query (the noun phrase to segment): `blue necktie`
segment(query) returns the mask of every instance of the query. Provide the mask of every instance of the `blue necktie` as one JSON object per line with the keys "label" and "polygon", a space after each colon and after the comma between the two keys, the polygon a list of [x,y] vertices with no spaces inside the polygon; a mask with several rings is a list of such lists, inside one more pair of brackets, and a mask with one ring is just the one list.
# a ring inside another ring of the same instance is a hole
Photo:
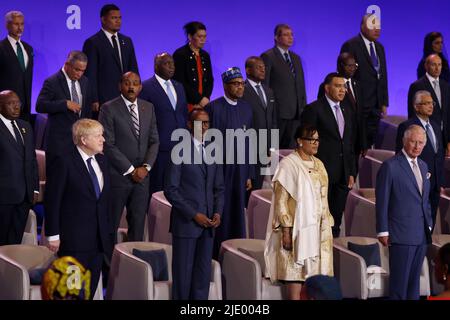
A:
{"label": "blue necktie", "polygon": [[99,199],[101,191],[100,192],[100,188],[97,176],[93,168],[91,163],[92,157],[86,160],[88,166],[88,170],[93,184],[96,195],[96,198]]}
{"label": "blue necktie", "polygon": [[433,147],[435,153],[437,152],[437,148],[435,139],[433,134],[432,129],[429,123],[427,123],[425,127],[426,127],[426,131],[427,135],[430,140]]}
{"label": "blue necktie", "polygon": [[167,90],[167,94],[170,101],[174,110],[176,109],[176,100],[171,90],[171,84],[169,80],[168,79],[165,83]]}
{"label": "blue necktie", "polygon": [[373,67],[378,71],[379,65],[378,57],[376,55],[373,42],[371,42],[370,45],[370,54],[372,62]]}

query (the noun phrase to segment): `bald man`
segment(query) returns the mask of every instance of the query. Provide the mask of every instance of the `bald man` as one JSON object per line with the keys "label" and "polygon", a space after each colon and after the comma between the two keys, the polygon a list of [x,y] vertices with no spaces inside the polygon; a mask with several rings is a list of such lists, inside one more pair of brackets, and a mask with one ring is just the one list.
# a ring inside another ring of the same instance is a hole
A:
{"label": "bald man", "polygon": [[154,108],[152,104],[137,97],[141,91],[142,87],[139,75],[133,72],[128,72],[123,75],[119,87],[122,95],[105,103],[100,109],[99,120],[104,127],[105,145],[105,153],[111,165],[112,199],[111,203],[114,227],[114,232],[118,229],[123,209],[126,205],[127,210],[128,232],[127,237],[129,241],[143,241],[144,224],[149,198],[149,174],[155,162],[159,146],[159,139]]}
{"label": "bald man", "polygon": [[155,56],[154,63],[154,76],[143,82],[143,87],[140,97],[145,100],[153,104],[155,110],[156,120],[160,142],[157,159],[153,168],[150,172],[150,195],[163,189],[164,175],[168,164],[170,160],[170,152],[175,143],[171,141],[171,135],[174,130],[181,128],[186,128],[188,113],[187,102],[185,92],[182,84],[173,79],[175,71],[175,66],[174,61],[171,55],[167,53],[160,53]]}

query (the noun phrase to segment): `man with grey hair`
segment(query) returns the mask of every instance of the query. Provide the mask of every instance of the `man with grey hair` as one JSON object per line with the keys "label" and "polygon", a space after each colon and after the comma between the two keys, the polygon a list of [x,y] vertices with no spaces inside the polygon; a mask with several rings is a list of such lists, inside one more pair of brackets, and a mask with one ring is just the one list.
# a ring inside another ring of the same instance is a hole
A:
{"label": "man with grey hair", "polygon": [[363,16],[360,27],[360,33],[343,44],[341,48],[341,53],[346,52],[351,53],[354,57],[358,66],[357,70],[354,77],[360,85],[362,99],[361,104],[366,125],[367,143],[369,147],[375,143],[375,139],[378,129],[379,120],[387,114],[388,98],[387,71],[385,51],[383,45],[377,41],[380,36],[381,27],[379,19],[373,14],[367,14]]}
{"label": "man with grey hair", "polygon": [[403,148],[402,138],[406,129],[412,125],[417,125],[421,127],[426,131],[427,137],[427,142],[420,156],[419,156],[428,166],[430,174],[430,192],[429,199],[433,221],[433,227],[435,226],[437,210],[439,203],[440,193],[444,185],[444,168],[445,146],[443,142],[441,126],[432,118],[433,111],[436,105],[430,92],[425,90],[418,90],[414,96],[414,104],[415,112],[414,116],[399,125],[397,132],[396,151],[398,152]]}
{"label": "man with grey hair", "polygon": [[439,125],[442,130],[442,136],[444,145],[446,148],[445,153],[450,156],[450,123],[449,119],[450,115],[450,87],[448,83],[440,79],[442,68],[442,59],[436,54],[430,54],[425,61],[425,65],[426,74],[422,77],[410,85],[408,93],[408,118],[414,117],[415,109],[414,101],[415,93],[421,90],[427,90],[431,95],[431,97],[435,104],[430,118]]}
{"label": "man with grey hair", "polygon": [[46,141],[46,173],[48,178],[52,173],[52,162],[57,156],[62,155],[73,146],[71,128],[74,123],[81,118],[90,118],[92,111],[91,107],[92,97],[88,79],[83,75],[86,69],[88,61],[86,55],[80,51],[71,51],[69,54],[63,67],[52,76],[46,79],[36,102],[36,111],[40,113],[48,113],[48,119]]}
{"label": "man with grey hair", "polygon": [[21,40],[22,35],[24,31],[24,16],[22,12],[18,11],[10,11],[5,16],[6,27],[8,34],[6,38],[0,42],[0,91],[7,90],[12,90],[19,96],[21,103],[21,113],[20,118],[27,121],[30,121],[31,105],[32,77],[33,73],[33,56],[34,58],[33,48],[28,44]]}
{"label": "man with grey hair", "polygon": [[420,273],[428,245],[431,241],[432,218],[429,201],[430,183],[430,175],[427,164],[419,158],[427,142],[427,135],[422,126],[413,124],[406,129],[403,136],[403,149],[393,157],[385,161],[378,172],[376,182],[376,228],[378,239],[383,246],[389,246],[389,284],[390,298],[397,300],[418,300],[420,295]]}

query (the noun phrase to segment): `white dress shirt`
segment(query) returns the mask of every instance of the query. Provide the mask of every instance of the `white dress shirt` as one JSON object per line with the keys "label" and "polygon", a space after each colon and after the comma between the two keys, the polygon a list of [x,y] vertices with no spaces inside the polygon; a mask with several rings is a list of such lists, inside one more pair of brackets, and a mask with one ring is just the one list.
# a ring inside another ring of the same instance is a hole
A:
{"label": "white dress shirt", "polygon": [[265,102],[265,103],[267,107],[267,98],[262,85],[261,82],[257,83],[254,81],[250,79],[247,79],[247,80],[250,84],[257,94],[259,96],[256,86],[257,85],[259,85],[263,95],[263,98]]}
{"label": "white dress shirt", "polygon": [[[62,69],[61,69],[66,79],[68,85],[69,91],[71,97],[71,101],[75,101],[73,100],[72,91],[72,80],[71,80],[66,72],[63,67]],[[82,106],[83,97],[81,91],[81,86],[78,80],[75,81],[75,86],[78,97],[79,98],[80,106]]]}
{"label": "white dress shirt", "polygon": [[[18,137],[16,137],[11,120],[10,120],[6,118],[2,115],[0,113],[0,118],[8,129],[11,134],[16,141],[17,141],[17,138],[22,139],[22,142],[24,142],[23,138],[22,136]],[[17,125],[17,122],[15,122],[17,128],[20,134],[20,129]]]}
{"label": "white dress shirt", "polygon": [[123,65],[122,60],[121,49],[120,40],[118,36],[118,33],[115,33],[113,34],[109,32],[102,28],[102,30],[108,39],[112,47],[114,48],[112,37],[113,35],[116,37],[117,45],[118,45],[119,57],[121,65],[122,67]]}
{"label": "white dress shirt", "polygon": [[174,87],[172,82],[170,80],[165,80],[156,74],[155,73],[155,77],[165,92],[167,96],[168,95],[166,81],[168,81],[170,84],[170,86],[169,86],[173,96],[174,96],[175,100],[176,103],[177,101],[177,94]]}
{"label": "white dress shirt", "polygon": [[15,39],[9,35],[7,37],[16,55],[17,55],[17,41],[18,41],[20,46],[21,46],[24,58],[25,67],[29,66],[28,65],[29,58],[27,52],[24,47],[20,39],[18,40]]}
{"label": "white dress shirt", "polygon": [[[97,161],[96,160],[95,156],[90,156],[85,153],[82,149],[77,146],[78,151],[81,156],[85,166],[88,173],[89,175],[89,169],[87,163],[87,159],[92,158],[91,163],[92,166],[97,177],[100,189],[100,191],[102,191],[104,184],[104,179],[103,174]],[[50,241],[56,241],[60,239],[59,233],[58,235],[47,236],[47,240]]]}
{"label": "white dress shirt", "polygon": [[370,44],[373,43],[374,50],[375,54],[377,57],[378,59],[378,55],[376,49],[375,42],[372,42],[365,37],[364,36],[361,32],[360,34],[364,42],[370,58]]}
{"label": "white dress shirt", "polygon": [[[340,108],[340,102],[335,102],[332,100],[326,95],[325,96],[335,117],[336,122],[338,121],[336,112],[340,112],[338,111],[336,110],[335,105],[338,105]],[[339,109],[341,113],[343,111],[339,108]],[[342,116],[344,119],[343,113]]]}

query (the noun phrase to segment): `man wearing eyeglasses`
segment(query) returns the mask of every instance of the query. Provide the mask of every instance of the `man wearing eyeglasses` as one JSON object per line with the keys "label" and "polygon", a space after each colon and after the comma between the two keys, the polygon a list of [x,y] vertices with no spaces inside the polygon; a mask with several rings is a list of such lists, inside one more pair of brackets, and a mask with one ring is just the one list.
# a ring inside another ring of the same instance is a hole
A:
{"label": "man wearing eyeglasses", "polygon": [[[248,138],[242,143],[238,143],[237,138],[233,135],[226,135],[227,129],[233,129],[236,133],[245,134],[247,130],[252,128],[253,123],[252,108],[246,101],[242,100],[245,84],[240,68],[234,67],[225,71],[222,75],[224,90],[225,95],[211,102],[206,108],[210,116],[211,123],[211,127],[221,131],[224,142],[224,162],[225,202],[222,218],[222,222],[216,233],[214,245],[214,256],[217,258],[221,242],[230,239],[246,237],[245,213],[245,205],[248,191],[252,190],[252,180],[254,177],[254,166],[249,163],[250,150],[251,146]],[[238,163],[239,156],[245,156],[245,163]],[[230,157],[231,153],[235,154],[233,158]]]}
{"label": "man wearing eyeglasses", "polygon": [[37,164],[32,129],[28,122],[18,119],[20,115],[21,105],[20,99],[15,92],[7,90],[0,92],[0,181],[0,245],[17,244],[21,243],[29,212],[32,206],[37,200],[39,189],[39,184]]}
{"label": "man wearing eyeglasses", "polygon": [[354,184],[354,178],[356,174],[354,148],[354,119],[350,107],[344,99],[346,93],[345,82],[343,76],[335,72],[327,75],[324,81],[325,85],[325,96],[306,106],[302,116],[302,123],[307,123],[317,128],[320,138],[320,142],[317,157],[323,162],[327,172],[329,181],[328,194],[328,200],[330,211],[333,216],[335,223],[333,227],[333,237],[339,237],[340,231],[340,227],[348,193]]}
{"label": "man wearing eyeglasses", "polygon": [[430,189],[429,200],[431,207],[431,211],[434,229],[441,191],[444,185],[444,165],[445,147],[442,136],[442,131],[439,124],[432,117],[433,111],[436,105],[430,92],[424,90],[420,90],[415,93],[413,101],[415,112],[414,116],[399,125],[397,132],[396,147],[397,153],[402,149],[403,145],[402,137],[406,129],[412,125],[417,125],[423,127],[427,135],[426,144],[422,152],[419,156],[428,166],[429,173],[431,174],[430,179]]}
{"label": "man wearing eyeglasses", "polygon": [[430,118],[441,127],[443,142],[446,149],[444,152],[447,156],[450,155],[450,123],[449,119],[450,115],[450,88],[447,82],[440,79],[442,68],[442,61],[438,54],[433,54],[426,57],[425,66],[426,74],[422,77],[410,85],[408,93],[408,117],[413,118],[416,112],[415,108],[414,97],[417,91],[425,90],[429,92],[435,104]]}

